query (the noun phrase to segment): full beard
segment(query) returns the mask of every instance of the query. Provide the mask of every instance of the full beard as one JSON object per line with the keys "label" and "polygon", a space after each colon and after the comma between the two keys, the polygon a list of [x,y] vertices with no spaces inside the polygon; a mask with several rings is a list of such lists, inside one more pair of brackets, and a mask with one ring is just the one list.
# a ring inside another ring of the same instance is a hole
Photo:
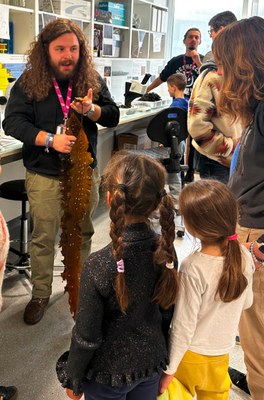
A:
{"label": "full beard", "polygon": [[63,63],[59,63],[59,65],[55,65],[51,63],[51,67],[53,71],[55,78],[59,80],[68,80],[72,78],[75,74],[77,68],[76,64],[72,63],[66,65],[71,65],[73,68],[69,70],[66,70],[64,71],[59,68],[65,64]]}

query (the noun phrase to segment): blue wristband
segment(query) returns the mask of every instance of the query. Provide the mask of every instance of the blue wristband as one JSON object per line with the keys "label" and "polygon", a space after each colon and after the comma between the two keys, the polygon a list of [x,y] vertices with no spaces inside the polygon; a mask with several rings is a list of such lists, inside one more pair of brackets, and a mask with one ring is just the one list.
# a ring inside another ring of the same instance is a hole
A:
{"label": "blue wristband", "polygon": [[48,152],[49,152],[49,148],[53,148],[54,136],[55,135],[51,133],[47,133],[45,144],[45,151]]}

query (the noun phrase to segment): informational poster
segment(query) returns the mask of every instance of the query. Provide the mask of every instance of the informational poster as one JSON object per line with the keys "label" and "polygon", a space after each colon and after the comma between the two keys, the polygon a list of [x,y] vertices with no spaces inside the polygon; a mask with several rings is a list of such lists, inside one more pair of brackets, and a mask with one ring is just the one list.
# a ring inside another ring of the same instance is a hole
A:
{"label": "informational poster", "polygon": [[5,39],[9,40],[10,39],[9,24],[9,8],[5,6],[0,4],[0,39]]}
{"label": "informational poster", "polygon": [[153,37],[153,52],[160,52],[161,50],[161,44],[163,33],[154,32],[152,33]]}

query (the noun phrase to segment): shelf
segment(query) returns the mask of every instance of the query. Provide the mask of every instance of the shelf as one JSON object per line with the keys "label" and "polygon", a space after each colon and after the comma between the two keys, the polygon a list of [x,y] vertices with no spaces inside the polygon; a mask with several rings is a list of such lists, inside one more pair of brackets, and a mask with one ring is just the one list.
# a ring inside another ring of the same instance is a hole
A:
{"label": "shelf", "polygon": [[[99,6],[99,0],[9,0],[9,4],[4,4],[9,10],[10,21],[13,25],[13,42],[9,42],[11,51],[13,46],[13,54],[0,54],[0,63],[5,64],[21,64],[13,66],[17,73],[26,61],[24,54],[28,51],[30,45],[35,39],[42,28],[50,19],[62,17],[71,19],[79,24],[84,32],[93,53],[96,67],[106,80],[110,90],[115,92],[115,98],[120,99],[124,92],[124,81],[133,78],[142,78],[145,72],[149,72],[156,76],[165,64],[167,28],[168,6],[173,0],[113,0],[112,3],[118,3],[125,7],[115,7],[115,4],[110,4],[108,8],[117,13],[113,19],[113,14],[108,15],[114,22],[119,20],[122,25],[95,20],[95,11]],[[113,65],[116,71],[125,71],[127,74],[104,76],[104,67],[108,68]],[[111,41],[104,40],[104,49],[102,40],[107,38],[105,32],[112,33]],[[152,68],[148,62],[152,60],[158,64]],[[0,4],[6,3],[8,0],[0,0]],[[96,43],[99,34],[100,44]],[[18,6],[18,1],[22,6]]]}

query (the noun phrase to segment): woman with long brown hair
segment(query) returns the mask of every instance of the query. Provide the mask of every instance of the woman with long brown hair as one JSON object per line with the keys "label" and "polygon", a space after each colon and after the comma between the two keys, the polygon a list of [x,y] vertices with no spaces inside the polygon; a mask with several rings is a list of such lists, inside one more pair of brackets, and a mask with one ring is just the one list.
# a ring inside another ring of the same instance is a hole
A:
{"label": "woman with long brown hair", "polygon": [[237,228],[239,242],[252,242],[248,245],[256,263],[257,269],[254,275],[253,287],[254,291],[254,301],[252,307],[242,313],[240,324],[240,338],[244,353],[247,370],[247,379],[251,395],[254,400],[262,400],[264,391],[264,352],[263,337],[264,315],[263,310],[264,296],[264,255],[261,251],[264,247],[264,158],[263,154],[264,146],[264,19],[260,17],[253,17],[236,22],[229,26],[217,36],[214,42],[214,53],[216,62],[223,70],[223,84],[219,103],[220,111],[234,118],[240,118],[244,126],[236,165],[229,181],[229,186],[238,200],[240,207],[239,224]]}

